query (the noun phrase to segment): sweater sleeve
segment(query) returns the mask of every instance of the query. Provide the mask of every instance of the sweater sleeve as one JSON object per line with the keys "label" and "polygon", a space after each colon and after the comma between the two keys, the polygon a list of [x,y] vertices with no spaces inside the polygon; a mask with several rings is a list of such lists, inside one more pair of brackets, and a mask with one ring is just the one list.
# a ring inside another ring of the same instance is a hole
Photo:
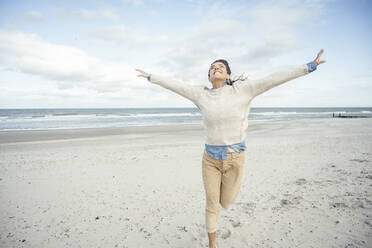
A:
{"label": "sweater sleeve", "polygon": [[155,84],[159,85],[176,93],[190,100],[196,104],[203,91],[204,86],[198,85],[193,85],[187,84],[171,79],[155,74],[151,74],[150,79],[149,81],[154,84]]}
{"label": "sweater sleeve", "polygon": [[250,95],[253,98],[267,91],[272,88],[282,84],[288,81],[305,75],[309,73],[308,66],[309,65],[305,64],[300,66],[294,67],[276,72],[269,75],[260,79],[241,81],[238,82],[243,91]]}

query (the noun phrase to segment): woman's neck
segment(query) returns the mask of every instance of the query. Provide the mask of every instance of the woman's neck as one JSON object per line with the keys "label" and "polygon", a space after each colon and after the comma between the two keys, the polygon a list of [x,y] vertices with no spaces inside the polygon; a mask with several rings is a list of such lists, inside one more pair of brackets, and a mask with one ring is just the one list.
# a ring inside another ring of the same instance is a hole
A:
{"label": "woman's neck", "polygon": [[221,88],[224,84],[225,84],[226,80],[217,80],[213,82],[213,89]]}

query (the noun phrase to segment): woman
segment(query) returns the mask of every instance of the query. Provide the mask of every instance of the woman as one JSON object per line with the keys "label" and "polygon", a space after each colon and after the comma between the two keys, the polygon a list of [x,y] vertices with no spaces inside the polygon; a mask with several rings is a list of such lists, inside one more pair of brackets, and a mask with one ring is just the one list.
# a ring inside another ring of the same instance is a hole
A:
{"label": "woman", "polygon": [[199,85],[187,85],[155,74],[151,74],[139,69],[135,70],[141,73],[137,76],[146,78],[152,83],[157,84],[178,94],[192,101],[199,109],[203,117],[206,135],[206,142],[202,162],[202,170],[203,182],[206,195],[205,222],[211,248],[215,248],[215,235],[218,228],[218,221],[220,209],[219,204],[225,209],[233,203],[238,195],[242,181],[246,147],[245,143],[246,133],[248,126],[248,117],[251,101],[257,96],[274,87],[296,78],[307,74],[315,70],[319,64],[324,63],[320,58],[324,50],[321,49],[314,61],[299,66],[274,73],[261,79],[253,80],[240,78],[230,81],[231,71],[228,62],[222,59],[214,61],[208,71],[208,78],[214,88],[209,88]]}

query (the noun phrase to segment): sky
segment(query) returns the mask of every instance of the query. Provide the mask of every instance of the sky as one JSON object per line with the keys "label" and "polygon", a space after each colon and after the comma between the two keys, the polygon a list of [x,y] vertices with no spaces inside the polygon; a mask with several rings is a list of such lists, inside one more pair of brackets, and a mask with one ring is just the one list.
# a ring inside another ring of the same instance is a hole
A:
{"label": "sky", "polygon": [[275,87],[252,100],[251,107],[372,107],[372,17],[372,1],[365,0],[345,1],[330,0],[246,1],[221,1],[195,0],[181,1],[159,0],[118,0],[114,1],[86,0],[34,1],[0,0],[0,108],[136,108],[159,107],[196,107],[190,100],[137,76],[136,68],[176,80],[183,84],[212,86],[208,79],[208,68],[214,60],[222,58],[229,62],[233,78],[242,74],[252,79],[257,79],[278,71],[305,64],[314,60],[321,48],[325,49],[321,59],[326,61],[313,72]]}

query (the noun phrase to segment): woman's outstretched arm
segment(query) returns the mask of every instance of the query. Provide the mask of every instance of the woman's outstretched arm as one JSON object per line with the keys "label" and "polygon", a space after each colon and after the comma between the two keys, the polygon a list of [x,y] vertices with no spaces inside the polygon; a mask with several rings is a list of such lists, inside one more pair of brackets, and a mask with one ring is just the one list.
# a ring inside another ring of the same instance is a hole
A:
{"label": "woman's outstretched arm", "polygon": [[204,87],[200,85],[193,85],[187,84],[174,80],[155,74],[150,74],[140,69],[135,69],[140,73],[137,77],[143,77],[145,78],[152,83],[157,84],[178,94],[190,100],[196,104],[197,104],[197,101],[201,95]]}
{"label": "woman's outstretched arm", "polygon": [[325,60],[320,60],[320,56],[323,54],[324,50],[322,48],[313,61],[303,65],[287,69],[277,72],[271,74],[263,78],[255,80],[249,80],[245,82],[241,82],[241,87],[253,98],[263,93],[276,86],[283,84],[283,83],[296,78],[307,74],[315,70],[319,64],[325,63]]}

